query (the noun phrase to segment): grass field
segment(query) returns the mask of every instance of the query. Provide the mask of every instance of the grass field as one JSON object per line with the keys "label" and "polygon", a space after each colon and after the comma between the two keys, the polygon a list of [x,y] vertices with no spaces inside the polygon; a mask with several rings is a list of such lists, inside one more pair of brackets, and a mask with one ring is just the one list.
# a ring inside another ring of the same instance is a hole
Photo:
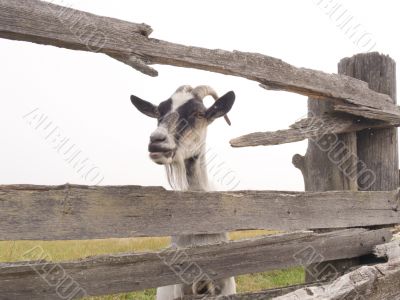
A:
{"label": "grass field", "polygon": [[[79,241],[0,241],[0,262],[10,262],[23,260],[23,254],[33,248],[39,246],[43,248],[44,250],[53,261],[62,261],[75,259],[89,256],[116,253],[125,252],[132,252],[153,251],[161,249],[165,247],[170,243],[169,238],[128,238],[124,239],[91,240]],[[268,288],[279,287],[304,282],[304,270],[301,268],[291,268],[291,269],[244,275],[236,277],[238,292],[255,291]],[[94,297],[87,298],[87,300],[152,300],[155,296],[155,289],[150,289],[145,291],[115,295],[110,296]],[[234,240],[251,237],[263,234],[270,234],[275,232],[257,230],[259,231],[244,231],[231,233],[230,238]]]}

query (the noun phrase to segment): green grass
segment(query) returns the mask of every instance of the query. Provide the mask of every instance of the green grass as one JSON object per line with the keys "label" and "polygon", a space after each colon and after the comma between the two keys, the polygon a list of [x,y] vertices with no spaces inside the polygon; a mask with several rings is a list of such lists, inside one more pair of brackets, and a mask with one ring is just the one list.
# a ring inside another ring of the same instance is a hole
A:
{"label": "green grass", "polygon": [[[72,241],[0,241],[0,262],[11,262],[24,260],[24,253],[35,247],[41,247],[52,261],[65,261],[90,256],[126,252],[133,252],[154,251],[159,250],[167,246],[170,242],[169,238],[162,237],[158,238],[134,238],[118,239],[96,240]],[[263,289],[280,287],[304,282],[304,269],[299,267],[285,270],[280,270],[261,273],[244,275],[236,277],[237,289],[239,293],[244,292],[258,291]],[[144,291],[115,295],[96,297],[90,297],[86,300],[153,300],[155,297],[155,289],[150,289]],[[254,231],[245,231],[235,232],[230,234],[230,239],[235,240],[268,234],[277,233],[273,231],[256,230]]]}

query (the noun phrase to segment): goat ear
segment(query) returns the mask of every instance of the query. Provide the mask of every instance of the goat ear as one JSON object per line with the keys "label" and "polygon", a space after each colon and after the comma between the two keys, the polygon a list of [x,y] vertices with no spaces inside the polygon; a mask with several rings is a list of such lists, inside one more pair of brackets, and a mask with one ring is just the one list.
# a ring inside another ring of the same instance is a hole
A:
{"label": "goat ear", "polygon": [[218,99],[211,107],[206,110],[205,116],[209,123],[220,117],[224,116],[229,112],[233,105],[235,100],[235,94],[232,90]]}
{"label": "goat ear", "polygon": [[130,98],[132,103],[141,113],[153,118],[158,118],[159,116],[159,112],[157,107],[151,103],[141,99],[140,98],[133,95],[132,94]]}

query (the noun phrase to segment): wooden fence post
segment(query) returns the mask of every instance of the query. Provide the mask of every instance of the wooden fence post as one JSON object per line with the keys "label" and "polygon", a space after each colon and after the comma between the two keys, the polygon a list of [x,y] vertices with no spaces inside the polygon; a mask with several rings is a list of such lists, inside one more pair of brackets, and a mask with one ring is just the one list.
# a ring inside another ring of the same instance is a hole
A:
{"label": "wooden fence post", "polygon": [[[328,130],[328,134],[316,139],[309,139],[307,151],[304,157],[298,154],[293,157],[293,164],[302,171],[306,191],[357,190],[357,153],[356,134],[355,132],[340,134],[329,134]],[[312,282],[333,277],[343,273],[351,266],[359,264],[359,259],[354,259],[340,260],[315,264],[311,264],[306,270],[305,278],[306,282]],[[332,112],[331,106],[329,102],[309,98],[308,105],[309,117],[322,117],[324,114]],[[344,169],[354,176],[345,176],[340,167],[343,161]],[[338,155],[335,160],[331,159]]]}
{"label": "wooden fence post", "polygon": [[[297,154],[293,157],[293,164],[302,171],[306,191],[353,190],[396,190],[399,180],[398,165],[397,128],[381,129],[367,129],[357,133],[329,134],[329,127],[325,136],[315,139],[309,139],[307,152],[304,157]],[[395,70],[395,62],[389,57],[375,53],[357,54],[350,58],[343,58],[338,65],[338,73],[353,77],[368,82],[370,88],[376,91],[390,95],[395,103],[396,99]],[[341,274],[350,267],[359,263],[358,258],[347,260],[335,261],[319,264],[313,264],[306,268],[306,282],[324,279]],[[317,117],[332,112],[331,103],[310,98],[308,102],[309,116]]]}
{"label": "wooden fence post", "polygon": [[[358,165],[359,178],[358,182],[360,190],[377,191],[386,191],[398,189],[399,181],[398,152],[398,145],[397,128],[390,128],[386,129],[366,129],[357,133],[357,151],[360,163]],[[396,102],[396,68],[395,61],[388,56],[375,52],[371,53],[359,54],[349,58],[345,58],[341,60],[340,64],[343,74],[368,82],[369,88],[377,92],[389,95],[395,104]]]}

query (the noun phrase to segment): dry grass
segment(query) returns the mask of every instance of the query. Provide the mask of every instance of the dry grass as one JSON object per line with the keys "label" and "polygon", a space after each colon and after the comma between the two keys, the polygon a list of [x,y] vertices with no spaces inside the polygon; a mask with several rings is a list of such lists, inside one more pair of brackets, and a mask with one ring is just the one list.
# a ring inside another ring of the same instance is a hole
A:
{"label": "dry grass", "polygon": [[[0,241],[0,262],[10,262],[23,260],[23,254],[33,248],[38,246],[43,248],[44,250],[53,261],[61,261],[77,259],[89,256],[127,252],[132,252],[155,251],[164,248],[170,243],[170,239],[165,237],[157,238],[129,238],[117,239],[95,240],[71,241]],[[237,282],[238,292],[254,291],[304,282],[304,270],[301,268],[294,268],[290,269],[239,276],[236,278]],[[93,300],[154,300],[155,292],[154,288],[145,291],[108,296],[96,297],[87,298]],[[235,240],[263,235],[276,233],[276,231],[258,230],[252,231],[243,231],[230,233],[230,239]]]}
{"label": "dry grass", "polygon": [[23,260],[23,254],[29,250],[38,246],[44,249],[44,250],[53,261],[61,261],[70,260],[90,256],[126,252],[133,252],[154,251],[166,247],[169,243],[169,238],[123,238],[119,239],[88,240],[76,241],[4,241],[0,241],[0,261],[4,262],[19,261]]}

